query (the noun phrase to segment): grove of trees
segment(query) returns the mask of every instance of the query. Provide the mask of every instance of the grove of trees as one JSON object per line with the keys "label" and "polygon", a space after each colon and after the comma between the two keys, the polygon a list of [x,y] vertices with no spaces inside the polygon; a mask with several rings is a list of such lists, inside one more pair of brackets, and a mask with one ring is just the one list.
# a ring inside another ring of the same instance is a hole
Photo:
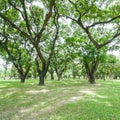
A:
{"label": "grove of trees", "polygon": [[44,85],[46,75],[50,74],[52,80],[53,79],[55,72],[59,81],[63,78],[69,78],[72,74],[73,78],[80,77],[88,78],[89,83],[94,84],[96,78],[105,80],[107,77],[116,79],[120,77],[120,60],[113,55],[109,55],[106,53],[110,50],[119,50],[120,23],[120,0],[113,1],[115,0],[68,0],[64,1],[52,0],[0,0],[0,55],[2,59],[6,61],[6,65],[9,63],[13,64],[10,70],[9,76],[14,77],[20,78],[20,82],[23,83],[25,82],[26,78],[32,77],[34,78],[39,77],[39,85]]}

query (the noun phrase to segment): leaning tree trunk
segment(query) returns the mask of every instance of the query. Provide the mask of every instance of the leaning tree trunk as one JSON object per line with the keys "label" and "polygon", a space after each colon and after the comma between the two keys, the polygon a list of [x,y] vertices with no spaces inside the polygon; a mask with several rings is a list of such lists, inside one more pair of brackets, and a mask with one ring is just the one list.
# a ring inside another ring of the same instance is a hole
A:
{"label": "leaning tree trunk", "polygon": [[31,65],[29,65],[24,73],[23,69],[20,70],[19,68],[18,71],[20,75],[20,83],[25,83],[26,78],[28,74],[28,73],[30,70]]}

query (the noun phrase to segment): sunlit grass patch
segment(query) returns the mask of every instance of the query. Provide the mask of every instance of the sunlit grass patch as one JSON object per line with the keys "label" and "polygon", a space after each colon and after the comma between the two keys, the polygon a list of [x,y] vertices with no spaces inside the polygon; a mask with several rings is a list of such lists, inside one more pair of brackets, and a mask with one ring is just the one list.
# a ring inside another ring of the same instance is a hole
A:
{"label": "sunlit grass patch", "polygon": [[19,81],[0,81],[0,86],[5,86],[0,89],[1,90],[0,99],[0,120],[26,120],[33,119],[38,120],[42,119],[51,120],[119,120],[120,116],[120,101],[119,103],[120,97],[120,93],[119,95],[120,87],[120,82],[116,81],[97,81],[97,84],[93,85],[88,84],[88,82],[84,80],[66,80],[60,81],[60,82],[55,80],[53,81],[47,80],[45,86],[38,86],[37,83],[39,81],[33,80],[29,80],[24,84],[20,84]]}

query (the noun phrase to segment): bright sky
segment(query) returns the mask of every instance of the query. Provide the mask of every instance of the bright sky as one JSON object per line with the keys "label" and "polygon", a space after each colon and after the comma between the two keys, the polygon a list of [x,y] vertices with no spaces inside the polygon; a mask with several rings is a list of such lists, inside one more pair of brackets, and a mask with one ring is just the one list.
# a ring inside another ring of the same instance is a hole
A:
{"label": "bright sky", "polygon": [[106,53],[111,54],[112,54],[120,58],[120,52],[118,51],[109,51]]}

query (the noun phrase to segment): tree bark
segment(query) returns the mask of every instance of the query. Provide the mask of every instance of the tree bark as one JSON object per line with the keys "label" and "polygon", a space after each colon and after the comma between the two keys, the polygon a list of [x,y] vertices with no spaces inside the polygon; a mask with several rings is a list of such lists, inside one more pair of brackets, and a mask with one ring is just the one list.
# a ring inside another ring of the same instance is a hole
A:
{"label": "tree bark", "polygon": [[97,59],[96,61],[93,62],[90,68],[89,62],[88,64],[85,60],[84,63],[85,67],[88,79],[89,83],[91,84],[95,84],[95,74],[99,63]]}
{"label": "tree bark", "polygon": [[25,83],[26,76],[24,75],[20,75],[20,83]]}
{"label": "tree bark", "polygon": [[46,74],[48,70],[48,66],[47,68],[43,67],[44,69],[41,70],[40,67],[37,57],[36,56],[35,61],[37,70],[39,79],[39,81],[38,85],[43,86],[44,85],[44,81]]}
{"label": "tree bark", "polygon": [[54,70],[53,69],[49,69],[48,71],[50,75],[51,80],[54,80]]}
{"label": "tree bark", "polygon": [[59,82],[62,78],[62,73],[58,73],[57,75],[58,79]]}
{"label": "tree bark", "polygon": [[89,83],[91,84],[95,84],[95,74],[93,73],[88,73]]}
{"label": "tree bark", "polygon": [[54,72],[52,72],[50,73],[51,79],[52,80],[54,80]]}

